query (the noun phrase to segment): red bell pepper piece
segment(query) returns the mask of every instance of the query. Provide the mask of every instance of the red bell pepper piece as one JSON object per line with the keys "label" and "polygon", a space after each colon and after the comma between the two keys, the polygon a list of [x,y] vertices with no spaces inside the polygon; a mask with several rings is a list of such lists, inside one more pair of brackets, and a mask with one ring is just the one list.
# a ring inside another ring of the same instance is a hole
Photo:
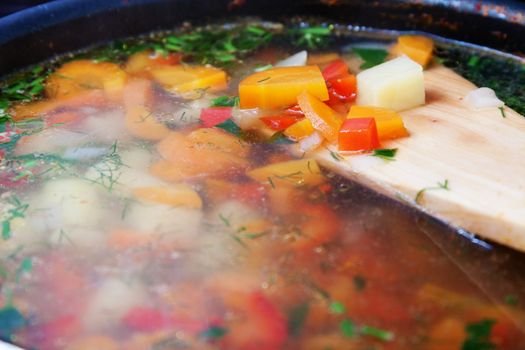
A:
{"label": "red bell pepper piece", "polygon": [[232,114],[232,107],[210,107],[201,110],[200,118],[201,122],[204,127],[209,128],[217,125],[231,118]]}
{"label": "red bell pepper piece", "polygon": [[355,119],[346,119],[341,126],[339,133],[339,150],[344,151],[360,151],[364,150],[367,151],[379,148],[380,147],[376,124],[374,118],[357,118]]}
{"label": "red bell pepper piece", "polygon": [[298,104],[288,108],[285,110],[285,114],[290,115],[292,115],[304,117],[304,112],[303,112]]}
{"label": "red bell pepper piece", "polygon": [[349,74],[347,74],[336,78],[330,79],[327,81],[330,87],[329,93],[335,93],[339,100],[347,102],[353,101],[357,95],[357,86],[356,79],[355,75]]}
{"label": "red bell pepper piece", "polygon": [[303,116],[295,115],[276,115],[272,116],[268,116],[262,117],[259,119],[264,122],[270,129],[278,131],[284,130],[296,122],[303,118]]}
{"label": "red bell pepper piece", "polygon": [[170,325],[170,320],[168,316],[159,311],[155,309],[144,307],[134,307],[125,314],[122,320],[123,324],[130,328],[134,330],[146,332],[156,331],[165,328]]}
{"label": "red bell pepper piece", "polygon": [[150,59],[154,61],[156,64],[161,65],[175,65],[180,63],[183,56],[181,53],[170,53],[166,55],[157,52],[150,56]]}
{"label": "red bell pepper piece", "polygon": [[349,73],[349,68],[345,61],[341,59],[337,59],[331,63],[324,69],[323,68],[322,74],[325,80],[329,80],[334,79],[340,77]]}

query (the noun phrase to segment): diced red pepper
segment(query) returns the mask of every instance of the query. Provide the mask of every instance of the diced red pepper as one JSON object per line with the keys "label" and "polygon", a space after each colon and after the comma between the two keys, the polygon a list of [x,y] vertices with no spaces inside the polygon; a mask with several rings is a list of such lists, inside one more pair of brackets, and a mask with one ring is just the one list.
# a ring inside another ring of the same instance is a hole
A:
{"label": "diced red pepper", "polygon": [[279,131],[283,130],[287,128],[296,122],[303,118],[303,116],[295,115],[276,115],[272,116],[266,116],[260,118],[267,126],[273,130]]}
{"label": "diced red pepper", "polygon": [[155,309],[144,307],[134,307],[125,314],[122,320],[123,324],[132,329],[139,331],[148,332],[160,330],[170,325],[170,321],[167,315],[164,314],[160,311]]}
{"label": "diced red pepper", "polygon": [[180,63],[183,56],[181,53],[170,53],[166,55],[165,55],[161,53],[155,53],[150,56],[150,59],[154,61],[156,64],[161,65],[175,65]]}
{"label": "diced red pepper", "polygon": [[328,81],[329,80],[334,79],[340,77],[349,73],[349,68],[345,61],[341,59],[337,59],[328,65],[322,72],[324,79]]}
{"label": "diced red pepper", "polygon": [[304,112],[303,112],[298,104],[288,108],[285,110],[285,114],[290,115],[300,116],[304,117]]}
{"label": "diced red pepper", "polygon": [[330,79],[327,81],[330,87],[329,90],[329,95],[331,92],[337,94],[337,96],[341,101],[348,102],[355,100],[357,93],[357,86],[356,79],[355,75],[349,74],[347,74],[336,78]]}
{"label": "diced red pepper", "polygon": [[231,118],[232,114],[232,107],[210,107],[201,110],[200,118],[201,122],[204,127],[209,128],[217,125]]}
{"label": "diced red pepper", "polygon": [[355,119],[346,119],[341,126],[339,133],[339,150],[344,151],[367,151],[379,148],[379,142],[376,124],[374,118],[357,118]]}

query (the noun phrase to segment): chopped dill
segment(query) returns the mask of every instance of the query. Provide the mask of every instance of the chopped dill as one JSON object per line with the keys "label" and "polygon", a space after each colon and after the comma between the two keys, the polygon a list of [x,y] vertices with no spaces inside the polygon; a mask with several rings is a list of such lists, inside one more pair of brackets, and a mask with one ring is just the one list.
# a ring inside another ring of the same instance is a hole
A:
{"label": "chopped dill", "polygon": [[417,192],[415,198],[415,202],[419,204],[422,197],[425,192],[431,190],[445,190],[449,191],[450,190],[449,186],[449,182],[447,178],[443,183],[439,182],[438,181],[437,186],[427,187],[426,187],[422,189]]}
{"label": "chopped dill", "polygon": [[500,112],[502,117],[505,118],[506,118],[506,114],[503,106],[497,108],[501,111]]}
{"label": "chopped dill", "polygon": [[390,161],[394,161],[397,152],[397,148],[393,148],[395,149],[378,149],[374,150],[372,156],[378,157],[385,160]]}
{"label": "chopped dill", "polygon": [[29,204],[22,203],[17,196],[13,195],[7,199],[8,209],[4,213],[4,217],[2,223],[2,237],[5,241],[10,238],[12,233],[11,230],[11,225],[12,221],[16,218],[24,218],[27,210],[29,206]]}
{"label": "chopped dill", "polygon": [[232,97],[228,96],[222,96],[212,99],[211,103],[211,107],[234,107],[239,105],[239,97],[237,96]]}
{"label": "chopped dill", "polygon": [[338,161],[343,161],[344,159],[340,154],[331,150],[327,148],[326,148],[329,152],[330,155],[334,160],[340,162]]}
{"label": "chopped dill", "polygon": [[257,81],[257,83],[261,83],[269,80],[270,78],[271,80],[271,77],[268,77],[264,78],[260,80]]}

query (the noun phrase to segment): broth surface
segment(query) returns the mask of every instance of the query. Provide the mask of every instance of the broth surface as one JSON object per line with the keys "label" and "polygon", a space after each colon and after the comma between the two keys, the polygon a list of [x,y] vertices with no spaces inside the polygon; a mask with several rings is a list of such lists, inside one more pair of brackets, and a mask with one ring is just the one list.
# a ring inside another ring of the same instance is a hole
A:
{"label": "broth surface", "polygon": [[[489,252],[449,232],[445,226],[320,168],[305,154],[297,158],[280,132],[269,138],[252,131],[260,126],[260,117],[275,115],[275,110],[239,110],[235,100],[240,79],[305,47],[325,66],[327,54],[339,54],[356,73],[363,61],[347,49],[356,43],[382,51],[390,41],[354,33],[291,30],[289,36],[278,35],[290,29],[279,24],[265,23],[248,26],[249,31],[231,40],[240,56],[231,59],[228,49],[214,47],[214,33],[185,28],[186,34],[161,34],[74,55],[22,74],[38,77],[45,73],[46,84],[35,83],[23,90],[37,102],[14,103],[11,107],[35,116],[3,123],[0,178],[2,223],[0,250],[0,338],[29,349],[197,349],[262,350],[285,349],[325,350],[420,349],[430,350],[525,349],[525,318],[521,306],[524,291],[512,289],[520,284],[493,286],[496,276],[487,276],[477,263],[486,259],[487,269],[516,279],[524,257],[499,247]],[[226,87],[183,86],[163,70],[180,64],[181,57],[185,63],[221,65],[230,77]],[[256,181],[248,171],[290,161],[301,162],[304,170],[276,175],[273,169],[263,181]],[[232,109],[232,118],[209,129],[201,125],[201,110],[212,106]],[[196,49],[189,53],[176,38],[197,33],[210,36],[206,42],[210,55]],[[143,49],[150,49],[149,41],[187,55],[161,51],[140,56]],[[214,28],[222,34],[245,28],[244,24]],[[85,58],[97,58],[98,76],[82,77],[95,64]],[[12,87],[15,76],[4,85]],[[324,40],[332,46],[321,47]]]}

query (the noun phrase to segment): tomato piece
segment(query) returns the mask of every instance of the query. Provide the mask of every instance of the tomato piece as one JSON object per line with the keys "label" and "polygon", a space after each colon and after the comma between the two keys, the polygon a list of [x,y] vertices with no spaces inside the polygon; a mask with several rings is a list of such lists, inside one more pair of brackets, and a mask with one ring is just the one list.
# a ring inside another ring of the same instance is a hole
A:
{"label": "tomato piece", "polygon": [[180,63],[182,59],[183,55],[180,53],[170,53],[166,55],[165,55],[161,53],[154,53],[149,56],[149,57],[153,62],[154,64],[161,65],[175,65]]}
{"label": "tomato piece", "polygon": [[331,63],[325,68],[323,69],[322,74],[325,80],[329,81],[327,80],[335,79],[344,75],[348,74],[349,70],[348,66],[343,59],[337,59]]}
{"label": "tomato piece", "polygon": [[339,150],[344,151],[359,151],[364,150],[366,151],[375,149],[380,146],[378,136],[376,124],[374,118],[358,118],[354,119],[346,119],[343,123],[339,132]]}
{"label": "tomato piece", "polygon": [[[339,97],[339,99],[348,102],[355,100],[357,93],[357,86],[356,79],[355,75],[347,74],[340,77],[328,80],[329,85],[333,90]],[[330,88],[329,91],[330,94]]]}
{"label": "tomato piece", "polygon": [[165,328],[170,325],[170,321],[168,317],[160,311],[155,309],[144,307],[134,307],[125,314],[121,322],[128,327],[134,330],[146,332],[150,332],[158,330]]}
{"label": "tomato piece", "polygon": [[219,124],[231,118],[232,114],[232,107],[210,107],[201,110],[200,119],[201,123],[204,127],[209,128]]}
{"label": "tomato piece", "polygon": [[302,119],[302,116],[292,115],[276,115],[272,116],[268,116],[262,117],[259,119],[264,122],[270,129],[278,131],[284,130],[296,122]]}
{"label": "tomato piece", "polygon": [[285,110],[285,114],[289,115],[293,115],[300,116],[304,117],[304,112],[303,112],[298,104],[296,104],[291,107],[290,107]]}

